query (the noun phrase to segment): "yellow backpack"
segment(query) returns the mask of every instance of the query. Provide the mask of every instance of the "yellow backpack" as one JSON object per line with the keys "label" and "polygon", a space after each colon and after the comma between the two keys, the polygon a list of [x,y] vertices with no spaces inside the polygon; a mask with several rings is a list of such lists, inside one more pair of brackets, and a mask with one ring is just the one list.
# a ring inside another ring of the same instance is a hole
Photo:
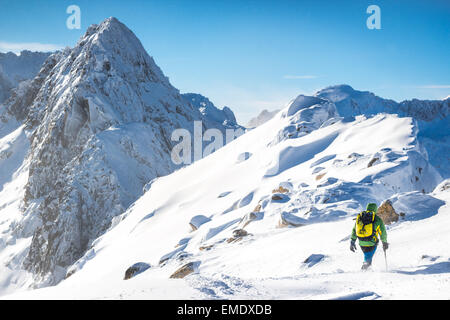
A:
{"label": "yellow backpack", "polygon": [[375,240],[374,237],[376,237],[375,234],[374,222],[375,218],[375,212],[371,211],[364,211],[359,214],[358,215],[356,221],[356,234],[358,238],[362,241],[368,241]]}

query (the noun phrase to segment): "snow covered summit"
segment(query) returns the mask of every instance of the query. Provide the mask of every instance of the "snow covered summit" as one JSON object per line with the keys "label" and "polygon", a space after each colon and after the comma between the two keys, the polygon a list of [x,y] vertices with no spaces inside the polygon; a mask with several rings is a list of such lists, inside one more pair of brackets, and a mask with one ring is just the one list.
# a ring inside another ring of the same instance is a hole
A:
{"label": "snow covered summit", "polygon": [[334,103],[340,116],[345,117],[360,115],[373,115],[385,112],[385,113],[396,114],[403,117],[411,117],[417,122],[418,136],[422,147],[426,149],[427,157],[432,165],[437,169],[444,178],[450,178],[450,168],[448,164],[450,160],[450,100],[420,100],[416,99],[403,101],[399,103],[392,100],[381,98],[370,92],[355,90],[348,85],[337,85],[328,87],[317,92],[314,96],[329,100]]}
{"label": "snow covered summit", "polygon": [[392,100],[379,97],[372,93],[367,91],[359,91],[354,89],[348,85],[337,85],[325,88],[316,92],[315,96],[321,98],[327,99],[335,103],[341,116],[354,116],[360,114],[376,114],[382,112],[394,113],[404,116],[411,116],[417,120],[430,122],[436,119],[448,118],[450,111],[449,101],[444,100],[422,100],[414,99],[410,101],[406,100],[399,103]]}

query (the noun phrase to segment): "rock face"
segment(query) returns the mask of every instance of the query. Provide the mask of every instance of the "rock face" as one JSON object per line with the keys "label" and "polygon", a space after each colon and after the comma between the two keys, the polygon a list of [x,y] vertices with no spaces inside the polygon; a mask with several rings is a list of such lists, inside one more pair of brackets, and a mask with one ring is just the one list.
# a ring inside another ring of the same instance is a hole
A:
{"label": "rock face", "polygon": [[224,129],[223,124],[203,114],[184,99],[143,48],[140,42],[130,30],[115,18],[110,18],[97,25],[91,25],[74,48],[55,53],[46,60],[37,76],[13,94],[6,104],[9,113],[25,125],[29,134],[30,146],[26,160],[29,170],[22,207],[24,212],[20,228],[22,237],[32,237],[31,245],[22,265],[34,274],[38,283],[53,284],[61,280],[66,269],[83,255],[93,241],[110,227],[112,219],[120,214],[142,194],[143,187],[154,178],[168,174],[180,167],[171,161],[171,150],[176,143],[170,139],[174,129],[184,128],[193,133],[194,121],[203,121],[203,129],[213,128]]}
{"label": "rock face", "polygon": [[384,224],[388,225],[398,221],[399,219],[399,214],[396,213],[395,209],[394,209],[390,200],[386,200],[386,201],[382,203],[382,205],[378,208],[377,215],[383,220]]}
{"label": "rock face", "polygon": [[149,264],[141,262],[137,262],[139,263],[136,263],[127,269],[125,273],[124,280],[126,280],[130,279],[135,276],[145,271],[151,267]]}

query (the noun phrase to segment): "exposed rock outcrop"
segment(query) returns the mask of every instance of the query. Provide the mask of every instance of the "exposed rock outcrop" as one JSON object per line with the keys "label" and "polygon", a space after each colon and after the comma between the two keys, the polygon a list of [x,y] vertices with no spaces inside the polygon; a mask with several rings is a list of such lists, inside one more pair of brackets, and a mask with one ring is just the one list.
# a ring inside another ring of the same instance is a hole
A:
{"label": "exposed rock outcrop", "polygon": [[382,203],[382,205],[378,208],[377,215],[383,220],[384,224],[388,225],[398,221],[399,219],[399,214],[396,213],[395,209],[394,209],[390,200],[387,200]]}
{"label": "exposed rock outcrop", "polygon": [[240,228],[244,229],[248,224],[257,219],[257,216],[255,212],[250,212],[243,217],[239,223]]}
{"label": "exposed rock outcrop", "polygon": [[213,244],[209,245],[204,245],[199,247],[199,250],[202,251],[207,251],[211,250],[214,246]]}
{"label": "exposed rock outcrop", "polygon": [[273,202],[284,202],[282,203],[289,201],[289,196],[283,193],[276,193],[271,196],[272,203]]}
{"label": "exposed rock outcrop", "polygon": [[140,262],[136,263],[127,269],[125,273],[124,280],[126,280],[130,279],[135,276],[145,271],[151,267],[149,264],[143,262]]}
{"label": "exposed rock outcrop", "polygon": [[323,178],[326,174],[326,171],[325,173],[319,174],[315,177],[316,182],[317,181]]}
{"label": "exposed rock outcrop", "polygon": [[374,157],[376,158],[372,158],[369,162],[367,166],[369,168],[373,166],[379,159],[380,158]]}
{"label": "exposed rock outcrop", "polygon": [[235,242],[242,240],[242,238],[243,238],[249,235],[249,234],[246,230],[242,229],[237,229],[233,231],[233,236],[227,240],[228,243]]}
{"label": "exposed rock outcrop", "polygon": [[175,271],[170,277],[170,278],[175,279],[181,279],[192,273],[196,272],[197,269],[200,264],[199,260],[195,262],[190,262],[184,265],[180,268]]}
{"label": "exposed rock outcrop", "polygon": [[277,189],[272,190],[272,193],[288,193],[289,191],[288,189],[283,187],[283,186],[280,185]]}

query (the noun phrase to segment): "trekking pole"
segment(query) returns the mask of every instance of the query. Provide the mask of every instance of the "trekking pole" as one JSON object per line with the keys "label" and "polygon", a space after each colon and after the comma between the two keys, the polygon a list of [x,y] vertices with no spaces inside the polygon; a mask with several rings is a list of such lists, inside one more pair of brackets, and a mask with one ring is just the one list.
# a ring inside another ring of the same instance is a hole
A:
{"label": "trekking pole", "polygon": [[386,250],[384,250],[385,261],[386,271],[387,273],[388,269],[387,258],[386,254]]}

